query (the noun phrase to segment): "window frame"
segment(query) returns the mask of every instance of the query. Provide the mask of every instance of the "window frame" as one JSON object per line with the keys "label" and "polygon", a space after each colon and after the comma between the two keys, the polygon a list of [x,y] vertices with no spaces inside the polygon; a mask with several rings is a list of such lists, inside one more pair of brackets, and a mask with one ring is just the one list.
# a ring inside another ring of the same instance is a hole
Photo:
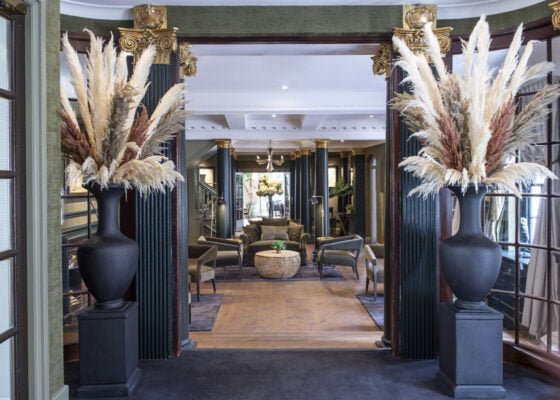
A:
{"label": "window frame", "polygon": [[26,188],[26,122],[25,51],[25,16],[17,11],[7,8],[0,8],[0,17],[9,20],[11,24],[11,31],[9,55],[9,61],[11,61],[9,78],[10,82],[10,89],[0,89],[0,97],[11,101],[10,151],[11,155],[10,160],[11,164],[8,170],[0,170],[0,180],[11,180],[12,244],[10,249],[0,253],[0,261],[12,260],[12,267],[13,279],[12,284],[13,296],[13,322],[12,327],[5,331],[0,332],[0,343],[13,339],[13,394],[17,400],[28,398],[28,332],[27,309],[27,269]]}

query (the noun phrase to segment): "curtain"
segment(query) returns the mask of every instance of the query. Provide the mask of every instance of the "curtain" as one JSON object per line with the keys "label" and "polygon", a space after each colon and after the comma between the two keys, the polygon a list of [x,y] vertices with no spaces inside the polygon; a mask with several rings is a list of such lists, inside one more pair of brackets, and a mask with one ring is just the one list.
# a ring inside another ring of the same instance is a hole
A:
{"label": "curtain", "polygon": [[[551,276],[547,278],[547,269],[548,255],[547,251],[533,248],[528,266],[526,287],[522,288],[526,294],[547,298],[547,279],[551,279],[551,299],[559,300],[559,287],[558,283],[560,266],[554,257],[552,257]],[[532,243],[547,244],[547,221],[550,217],[551,227],[551,242],[553,247],[560,247],[560,211],[557,202],[553,202],[550,216],[548,215],[546,201],[540,201]],[[545,302],[526,298],[524,302],[522,317],[522,325],[528,327],[530,336],[543,339],[547,332],[547,307]],[[558,101],[553,105],[552,118],[552,141],[560,140],[559,125]],[[552,169],[555,174],[560,177],[560,161],[559,146],[555,145],[552,152]],[[557,306],[553,306],[551,316],[553,329],[558,329],[559,314]],[[543,160],[545,156],[531,151],[524,155],[525,159],[534,161]],[[542,125],[537,142],[547,142],[547,135],[546,124]],[[553,193],[560,193],[560,183],[557,179],[552,181]],[[529,91],[538,90],[545,82],[539,82],[526,88]],[[523,99],[520,103],[527,103],[530,99]]]}

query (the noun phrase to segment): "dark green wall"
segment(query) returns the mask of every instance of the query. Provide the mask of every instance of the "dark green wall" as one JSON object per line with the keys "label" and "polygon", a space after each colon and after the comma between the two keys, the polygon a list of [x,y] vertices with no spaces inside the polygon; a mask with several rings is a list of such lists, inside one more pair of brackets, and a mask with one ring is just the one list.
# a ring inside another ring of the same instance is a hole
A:
{"label": "dark green wall", "polygon": [[57,112],[59,105],[59,90],[60,82],[59,59],[60,15],[59,0],[51,0],[46,3],[47,11],[46,68],[47,80],[46,78],[47,95],[46,114],[48,119],[46,136],[47,150],[47,166],[48,250],[49,302],[48,306],[49,314],[49,345],[50,385],[51,395],[58,391],[64,383],[63,370],[63,341],[62,318],[61,249],[60,214],[60,190],[63,177],[60,147],[60,127]]}
{"label": "dark green wall", "polygon": [[[168,9],[168,25],[179,28],[178,36],[211,38],[220,37],[289,37],[363,36],[365,37],[382,35],[390,37],[393,27],[402,26],[402,6],[339,6],[319,7],[297,6],[275,7],[198,7],[171,6]],[[551,11],[548,6],[549,0],[535,5],[507,13],[487,17],[493,31],[511,27],[523,22],[530,22],[551,16]],[[116,27],[132,27],[132,20],[117,21],[99,20],[62,15],[61,28],[65,31],[80,32],[85,26],[99,34],[106,34],[111,30],[116,31]],[[437,25],[454,27],[453,34],[465,34],[471,31],[478,18],[439,20]]]}

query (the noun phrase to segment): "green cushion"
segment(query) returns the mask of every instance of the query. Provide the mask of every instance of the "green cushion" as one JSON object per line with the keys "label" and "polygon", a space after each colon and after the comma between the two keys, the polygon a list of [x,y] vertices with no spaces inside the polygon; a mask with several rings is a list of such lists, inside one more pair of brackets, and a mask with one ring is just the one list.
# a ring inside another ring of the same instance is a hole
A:
{"label": "green cushion", "polygon": [[356,263],[356,258],[354,254],[350,251],[346,250],[325,250],[321,256],[321,263],[327,264],[348,266],[352,266]]}

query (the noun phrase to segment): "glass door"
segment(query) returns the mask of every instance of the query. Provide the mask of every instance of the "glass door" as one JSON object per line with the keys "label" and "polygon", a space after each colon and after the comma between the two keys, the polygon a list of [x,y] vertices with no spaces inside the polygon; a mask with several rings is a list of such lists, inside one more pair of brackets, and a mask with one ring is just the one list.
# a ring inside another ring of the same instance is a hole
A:
{"label": "glass door", "polygon": [[24,77],[21,71],[25,70],[23,57],[23,17],[0,7],[0,399],[23,399],[27,397],[26,322],[26,283],[25,209],[25,128]]}

